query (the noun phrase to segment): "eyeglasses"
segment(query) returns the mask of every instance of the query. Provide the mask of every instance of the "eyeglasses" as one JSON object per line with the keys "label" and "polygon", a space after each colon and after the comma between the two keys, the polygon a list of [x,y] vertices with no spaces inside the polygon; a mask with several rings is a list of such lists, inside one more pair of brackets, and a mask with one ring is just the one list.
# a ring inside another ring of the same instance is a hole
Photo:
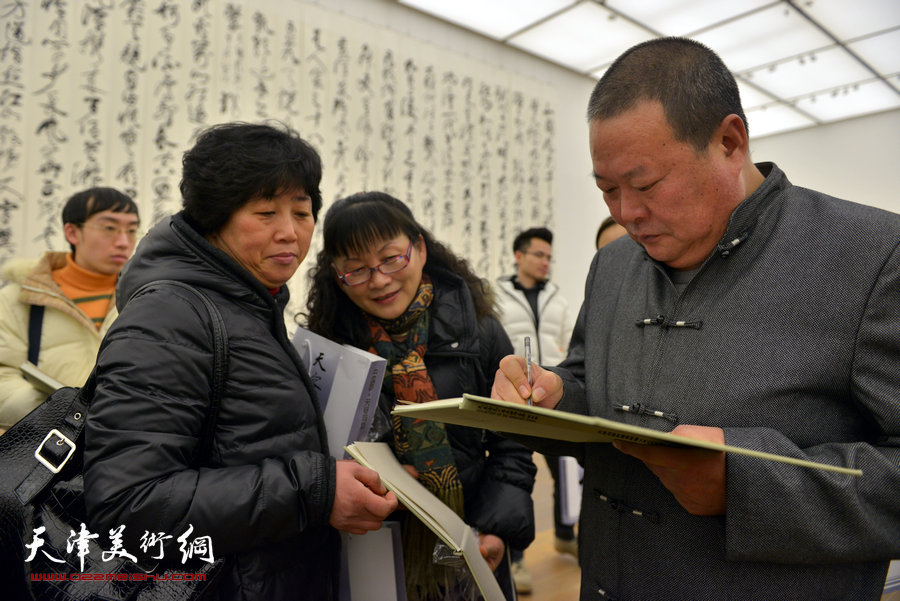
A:
{"label": "eyeglasses", "polygon": [[124,233],[128,239],[132,241],[136,240],[139,231],[136,226],[132,226],[122,227],[109,224],[104,225],[92,224],[80,224],[80,227],[92,229],[100,233],[102,237],[112,240],[117,238]]}
{"label": "eyeglasses", "polygon": [[347,286],[353,286],[362,284],[370,280],[374,271],[376,270],[385,275],[395,273],[405,268],[409,263],[411,255],[412,243],[410,240],[406,253],[401,255],[392,256],[381,263],[373,267],[362,267],[343,274],[342,274],[335,269],[341,282]]}
{"label": "eyeglasses", "polygon": [[548,262],[552,262],[552,255],[545,253],[542,251],[523,251],[524,254],[529,254],[535,256],[538,260],[542,260],[546,259]]}

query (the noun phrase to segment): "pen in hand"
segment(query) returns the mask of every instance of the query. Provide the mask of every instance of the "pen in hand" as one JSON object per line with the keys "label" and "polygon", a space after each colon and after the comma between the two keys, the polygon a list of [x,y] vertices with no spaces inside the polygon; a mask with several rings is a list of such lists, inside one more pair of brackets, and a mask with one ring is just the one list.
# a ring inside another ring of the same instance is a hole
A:
{"label": "pen in hand", "polygon": [[[529,336],[525,336],[524,343],[526,366],[526,373],[529,386],[530,388],[533,384],[532,361],[531,342]],[[526,398],[528,407],[533,405],[532,394],[529,394],[530,395]]]}

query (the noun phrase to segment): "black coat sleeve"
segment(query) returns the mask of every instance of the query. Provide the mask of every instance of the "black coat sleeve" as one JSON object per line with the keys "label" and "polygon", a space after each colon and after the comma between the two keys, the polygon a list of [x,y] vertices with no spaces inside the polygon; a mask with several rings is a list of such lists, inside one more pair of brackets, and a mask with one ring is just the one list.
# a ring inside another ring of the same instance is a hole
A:
{"label": "black coat sleeve", "polygon": [[[534,538],[534,514],[531,494],[537,469],[532,460],[532,452],[521,444],[490,431],[483,431],[483,444],[485,452],[484,464],[480,484],[476,493],[466,504],[467,521],[483,532],[498,535],[514,548],[525,549]],[[488,396],[500,360],[514,350],[501,324],[495,318],[485,318],[479,321],[479,333],[481,369],[485,377],[482,390],[475,391],[478,395]]]}

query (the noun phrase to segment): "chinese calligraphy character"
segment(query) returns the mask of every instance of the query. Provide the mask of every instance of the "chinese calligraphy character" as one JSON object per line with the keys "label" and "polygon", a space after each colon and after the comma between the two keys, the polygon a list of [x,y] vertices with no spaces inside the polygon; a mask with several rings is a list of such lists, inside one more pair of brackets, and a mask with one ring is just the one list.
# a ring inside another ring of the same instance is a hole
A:
{"label": "chinese calligraphy character", "polygon": [[153,533],[145,531],[141,538],[141,543],[140,548],[144,553],[148,553],[148,549],[152,546],[157,545],[159,546],[159,555],[152,558],[155,559],[163,559],[164,555],[163,543],[166,539],[170,539],[173,537],[163,532]]}
{"label": "chinese calligraphy character", "polygon": [[182,563],[184,563],[190,558],[196,557],[212,564],[215,560],[213,554],[212,541],[210,536],[197,537],[188,545],[187,538],[193,531],[193,525],[189,524],[188,529],[176,539],[180,542],[179,548],[182,553]]}
{"label": "chinese calligraphy character", "polygon": [[89,532],[85,524],[81,523],[79,533],[70,529],[70,534],[66,542],[67,553],[71,553],[77,546],[77,553],[80,563],[80,571],[84,572],[84,562],[85,558],[89,553],[89,540],[99,538],[98,534]]}
{"label": "chinese calligraphy character", "polygon": [[[46,527],[41,526],[33,530],[34,536],[32,543],[26,544],[26,547],[31,551],[29,555],[25,560],[25,562],[29,562],[33,560],[39,547],[44,546],[44,540],[39,536],[46,531]],[[48,552],[42,551],[46,557],[52,561],[59,563],[65,563],[65,560],[52,557]]]}
{"label": "chinese calligraphy character", "polygon": [[130,554],[124,549],[122,541],[122,533],[125,527],[126,526],[122,525],[110,530],[109,534],[112,546],[109,551],[104,551],[102,554],[102,559],[105,563],[115,557],[125,557],[137,563],[136,557]]}

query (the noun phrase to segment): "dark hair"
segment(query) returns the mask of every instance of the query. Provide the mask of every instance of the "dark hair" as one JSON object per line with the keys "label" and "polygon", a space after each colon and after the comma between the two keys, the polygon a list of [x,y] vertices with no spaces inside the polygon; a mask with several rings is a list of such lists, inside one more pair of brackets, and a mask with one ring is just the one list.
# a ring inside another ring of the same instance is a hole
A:
{"label": "dark hair", "polygon": [[607,216],[601,223],[598,228],[595,239],[595,248],[599,243],[600,237],[604,230],[617,224],[617,223],[612,216]]}
{"label": "dark hair", "polygon": [[515,238],[513,242],[513,251],[525,251],[530,247],[531,241],[534,237],[543,240],[552,245],[553,235],[551,231],[545,227],[534,227],[521,232]]}
{"label": "dark hair", "polygon": [[651,40],[634,46],[618,57],[595,86],[590,98],[587,115],[589,122],[614,117],[632,108],[642,100],[660,101],[676,139],[688,143],[698,152],[704,152],[715,130],[727,115],[737,114],[749,132],[747,120],[742,108],[738,88],[734,77],[717,54],[701,43],[685,38],[668,37]]}
{"label": "dark hair", "polygon": [[[435,240],[429,231],[416,221],[410,209],[401,201],[386,193],[374,191],[358,193],[337,201],[327,210],[323,225],[323,246],[310,273],[312,282],[307,301],[306,327],[312,331],[343,343],[366,346],[371,338],[361,311],[341,289],[333,267],[334,260],[341,256],[366,252],[373,243],[403,234],[414,242],[421,238],[426,246],[427,259],[423,271],[432,276],[441,272],[451,272],[462,278],[468,287],[478,317],[494,315],[493,300],[489,285],[475,274],[465,260],[456,256],[443,244]],[[338,320],[347,326],[338,329]]]}
{"label": "dark hair", "polygon": [[284,191],[302,189],[311,197],[313,216],[316,220],[322,201],[319,186],[322,174],[321,160],[316,150],[288,126],[277,122],[273,125],[235,122],[212,126],[201,133],[193,147],[184,154],[182,179],[180,185],[185,217],[198,232],[205,236],[219,231],[235,211],[255,197],[271,198]]}
{"label": "dark hair", "polygon": [[[63,225],[70,223],[81,226],[91,217],[96,214],[107,210],[122,213],[132,213],[139,216],[138,207],[132,198],[117,189],[109,187],[94,187],[76,193],[68,199],[62,210],[62,219]],[[75,247],[70,242],[70,249],[75,253]]]}

